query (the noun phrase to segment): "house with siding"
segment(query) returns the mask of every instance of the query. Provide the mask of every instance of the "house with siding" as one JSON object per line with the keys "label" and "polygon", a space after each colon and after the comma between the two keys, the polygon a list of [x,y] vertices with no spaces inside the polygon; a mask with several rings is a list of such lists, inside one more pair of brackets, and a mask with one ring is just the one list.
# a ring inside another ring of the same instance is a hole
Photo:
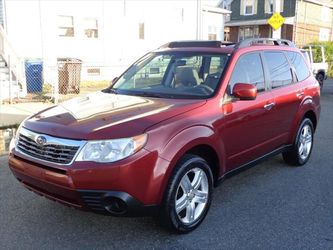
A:
{"label": "house with siding", "polygon": [[[8,54],[10,52],[11,61],[19,73],[24,77],[24,60],[28,58],[38,58],[43,61],[44,73],[44,81],[52,84],[58,81],[57,58],[76,58],[82,60],[81,80],[109,80],[118,75],[135,60],[145,53],[173,40],[190,40],[197,39],[224,40],[224,15],[231,12],[219,7],[221,0],[198,0],[194,1],[182,0],[177,1],[161,0],[157,1],[145,0],[73,0],[59,1],[25,0],[0,0],[0,55],[4,61],[0,61],[0,73],[5,70],[8,74],[9,59]],[[6,81],[0,82],[0,99],[8,97],[7,93],[12,86],[13,76],[8,83],[9,76],[6,76]]]}
{"label": "house with siding", "polygon": [[[234,0],[230,3],[229,7],[232,12],[230,18],[226,24],[226,36],[231,41],[237,41],[252,37],[275,37],[278,32],[278,37],[294,41],[299,47],[315,41],[332,41],[332,12],[333,6],[332,1],[326,0]],[[274,31],[267,22],[274,12],[279,12],[285,18],[285,22],[278,31]]]}
{"label": "house with siding", "polygon": [[116,0],[112,1],[106,0],[84,0],[50,1],[18,0],[14,1],[0,0],[5,3],[6,17],[4,21],[8,38],[18,55],[23,58],[42,58],[46,65],[56,65],[56,59],[68,57],[81,59],[85,68],[82,72],[82,77],[95,79],[104,75],[111,71],[109,67],[117,74],[141,55],[159,46],[172,40],[179,40],[200,39],[223,40],[224,30],[223,15],[229,12],[219,7],[220,0],[211,0],[189,1],[185,0],[175,1],[161,0],[157,1],[143,0]]}

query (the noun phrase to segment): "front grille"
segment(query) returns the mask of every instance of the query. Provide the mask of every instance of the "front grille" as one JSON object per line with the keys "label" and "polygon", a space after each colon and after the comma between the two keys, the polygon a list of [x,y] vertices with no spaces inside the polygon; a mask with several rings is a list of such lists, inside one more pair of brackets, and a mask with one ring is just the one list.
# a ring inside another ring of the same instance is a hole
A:
{"label": "front grille", "polygon": [[77,141],[64,139],[43,135],[44,138],[47,138],[47,143],[41,145],[36,142],[36,138],[40,135],[33,132],[25,129],[21,129],[18,140],[17,145],[17,149],[23,153],[38,159],[59,164],[70,164],[78,151],[83,142],[81,141]]}

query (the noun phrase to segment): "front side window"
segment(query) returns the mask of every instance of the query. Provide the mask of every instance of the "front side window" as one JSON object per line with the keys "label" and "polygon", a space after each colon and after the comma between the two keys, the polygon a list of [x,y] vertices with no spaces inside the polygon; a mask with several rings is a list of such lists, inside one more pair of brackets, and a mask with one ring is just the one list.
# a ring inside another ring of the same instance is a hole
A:
{"label": "front side window", "polygon": [[303,56],[301,54],[294,52],[287,52],[287,54],[291,63],[292,63],[296,71],[297,80],[300,81],[302,81],[306,79],[310,74],[308,66],[305,61]]}
{"label": "front side window", "polygon": [[293,81],[292,76],[291,69],[288,62],[286,57],[285,57],[284,53],[280,52],[264,52],[265,59],[268,66],[271,84],[271,88],[275,88],[291,84]]}
{"label": "front side window", "polygon": [[112,89],[120,94],[139,95],[167,98],[200,98],[212,96],[217,88],[229,57],[225,54],[204,54],[173,52],[175,53],[151,53],[141,59],[127,70],[114,85]]}
{"label": "front side window", "polygon": [[233,71],[228,87],[229,94],[233,94],[232,93],[233,86],[237,83],[243,83],[252,84],[256,86],[259,93],[265,90],[265,82],[262,64],[261,58],[259,53],[251,53],[241,56],[238,60]]}

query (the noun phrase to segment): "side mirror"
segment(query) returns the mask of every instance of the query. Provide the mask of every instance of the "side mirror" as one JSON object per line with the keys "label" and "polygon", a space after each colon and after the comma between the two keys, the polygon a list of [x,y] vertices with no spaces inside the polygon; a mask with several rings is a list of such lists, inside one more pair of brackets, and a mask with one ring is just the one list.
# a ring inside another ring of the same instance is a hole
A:
{"label": "side mirror", "polygon": [[111,90],[113,86],[119,78],[120,77],[116,77],[111,81],[109,82],[109,86],[107,88],[100,90],[105,93],[110,93],[110,89]]}
{"label": "side mirror", "polygon": [[119,78],[120,77],[117,77],[113,78],[110,82],[110,86],[108,87],[112,87],[116,82]]}
{"label": "side mirror", "polygon": [[233,88],[232,92],[234,97],[238,98],[241,100],[255,100],[257,95],[257,89],[255,85],[244,83],[236,83]]}

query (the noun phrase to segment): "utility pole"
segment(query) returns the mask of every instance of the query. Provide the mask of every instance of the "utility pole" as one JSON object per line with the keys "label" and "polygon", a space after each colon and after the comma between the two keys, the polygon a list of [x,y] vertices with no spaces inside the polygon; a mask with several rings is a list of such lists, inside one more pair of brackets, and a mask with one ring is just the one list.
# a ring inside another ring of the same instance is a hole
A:
{"label": "utility pole", "polygon": [[[274,12],[276,13],[280,13],[281,11],[281,0],[275,0],[273,9],[274,7]],[[276,39],[280,39],[281,37],[281,26],[279,29],[275,30],[273,28],[272,34],[272,38]]]}
{"label": "utility pole", "polygon": [[198,40],[202,39],[202,11],[201,0],[197,0],[197,22],[196,39]]}

